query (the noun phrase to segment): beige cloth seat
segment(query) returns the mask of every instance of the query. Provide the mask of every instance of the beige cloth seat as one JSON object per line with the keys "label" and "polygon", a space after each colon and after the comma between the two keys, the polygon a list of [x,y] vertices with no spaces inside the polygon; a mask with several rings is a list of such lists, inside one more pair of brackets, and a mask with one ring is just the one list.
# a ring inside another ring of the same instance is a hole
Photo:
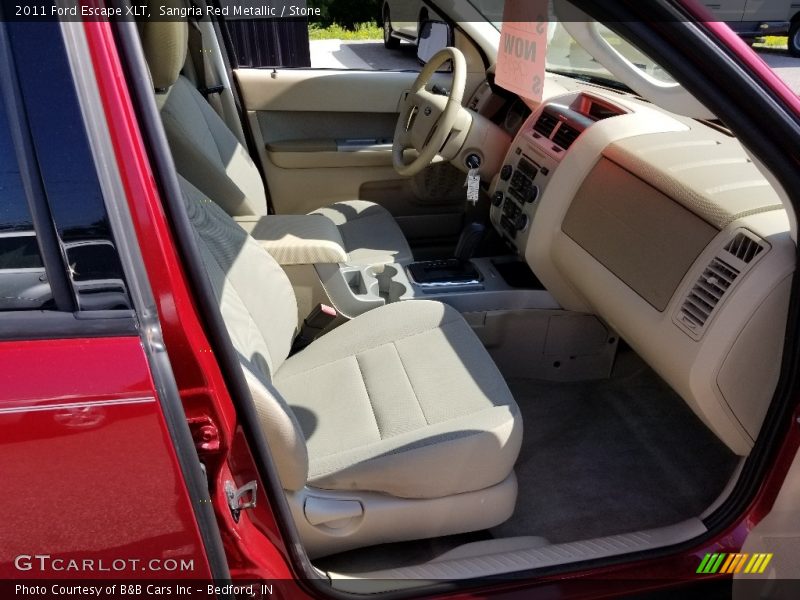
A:
{"label": "beige cloth seat", "polygon": [[[188,45],[188,22],[152,22],[140,24],[141,41],[149,67],[163,124],[178,172],[222,207],[230,216],[266,215],[267,207],[266,193],[258,169],[246,150],[189,79],[180,74],[185,63]],[[386,209],[375,203],[357,200],[336,203],[315,212],[313,218],[327,218],[338,228],[348,263],[363,265],[395,262],[405,264],[413,260],[411,250],[398,224]]]}
{"label": "beige cloth seat", "polygon": [[308,484],[325,489],[376,491],[404,498],[440,497],[481,489],[499,483],[510,473],[517,456],[521,433],[516,405],[502,377],[467,323],[454,309],[439,302],[413,301],[392,304],[369,312],[329,333],[300,353],[289,358],[276,373],[273,383],[294,410],[307,443],[309,458]]}
{"label": "beige cloth seat", "polygon": [[513,511],[517,488],[512,469],[520,448],[522,432],[520,412],[494,363],[464,319],[450,307],[433,301],[409,301],[380,307],[345,324],[288,358],[297,323],[295,296],[287,277],[273,258],[217,205],[181,177],[187,210],[223,317],[241,361],[262,426],[307,549],[313,556],[365,545],[463,532],[491,527],[506,520]]}

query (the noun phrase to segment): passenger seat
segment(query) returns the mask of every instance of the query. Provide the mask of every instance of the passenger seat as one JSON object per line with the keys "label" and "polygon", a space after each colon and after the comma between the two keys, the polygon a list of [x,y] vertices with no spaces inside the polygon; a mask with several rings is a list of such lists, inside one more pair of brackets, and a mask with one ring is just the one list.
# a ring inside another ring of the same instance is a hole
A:
{"label": "passenger seat", "polygon": [[508,519],[515,508],[517,485],[513,469],[522,441],[521,413],[498,369],[471,328],[457,311],[443,303],[423,300],[399,302],[377,308],[338,327],[297,354],[289,355],[298,322],[295,295],[286,274],[267,251],[234,222],[219,206],[189,182],[179,177],[186,207],[210,281],[246,379],[267,440],[305,548],[312,558],[363,546],[461,533],[493,527]]}
{"label": "passenger seat", "polygon": [[[191,82],[182,73],[188,50],[188,25],[186,21],[170,22],[148,21],[139,24],[141,42],[150,71],[156,99],[178,173],[217,203],[231,216],[267,215],[266,195],[259,171],[245,148]],[[392,263],[408,264],[414,259],[407,241],[396,221],[386,209],[372,202],[355,200],[335,203],[301,217],[309,220],[324,219],[335,226],[346,262],[361,265]],[[296,215],[291,221],[286,219],[292,228],[298,228],[296,238],[302,238],[303,230],[320,230],[314,221],[302,224]],[[267,224],[274,217],[265,216]]]}

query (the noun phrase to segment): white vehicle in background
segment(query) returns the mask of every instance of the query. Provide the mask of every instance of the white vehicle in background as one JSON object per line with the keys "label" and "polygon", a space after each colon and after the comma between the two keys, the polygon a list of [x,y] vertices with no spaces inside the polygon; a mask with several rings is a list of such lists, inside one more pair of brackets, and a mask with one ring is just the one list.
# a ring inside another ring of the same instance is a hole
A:
{"label": "white vehicle in background", "polygon": [[385,47],[389,49],[398,49],[402,40],[417,44],[422,23],[431,18],[432,11],[423,0],[385,0],[381,12],[383,23],[383,38]]}
{"label": "white vehicle in background", "polygon": [[793,56],[800,57],[800,0],[703,0],[703,4],[720,20],[725,22],[742,37],[750,41],[762,36],[779,36],[788,35],[788,50]]}
{"label": "white vehicle in background", "polygon": [[43,307],[52,297],[50,287],[40,255],[35,232],[31,230],[23,231],[0,231],[0,311],[13,310],[23,310]]}
{"label": "white vehicle in background", "polygon": [[[0,311],[34,309],[47,309],[52,299],[51,289],[42,260],[34,231],[30,230],[0,231]],[[124,281],[118,278],[119,267],[112,243],[106,239],[66,242],[64,248],[69,266],[72,282],[82,310],[130,309]]]}

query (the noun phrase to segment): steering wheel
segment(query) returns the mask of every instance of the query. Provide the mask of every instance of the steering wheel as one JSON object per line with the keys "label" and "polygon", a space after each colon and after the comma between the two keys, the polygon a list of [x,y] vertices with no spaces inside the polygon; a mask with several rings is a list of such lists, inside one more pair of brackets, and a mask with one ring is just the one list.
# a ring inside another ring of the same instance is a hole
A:
{"label": "steering wheel", "polygon": [[[393,149],[393,166],[400,176],[413,176],[432,163],[457,123],[466,84],[466,63],[463,53],[455,47],[447,47],[435,54],[425,65],[409,91],[401,101],[400,113],[394,134]],[[439,68],[448,61],[453,61],[451,90],[449,96],[438,95],[425,88]],[[417,150],[419,156],[407,165],[404,159],[404,151],[412,147]]]}

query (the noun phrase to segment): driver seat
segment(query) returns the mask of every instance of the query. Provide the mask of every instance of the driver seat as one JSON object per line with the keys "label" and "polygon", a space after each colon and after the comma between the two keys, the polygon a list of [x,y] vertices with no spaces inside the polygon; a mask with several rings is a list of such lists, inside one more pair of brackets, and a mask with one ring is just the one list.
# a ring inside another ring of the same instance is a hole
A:
{"label": "driver seat", "polygon": [[140,39],[149,68],[157,104],[178,173],[233,217],[258,216],[268,221],[280,218],[287,221],[276,228],[300,239],[323,229],[343,251],[338,256],[345,256],[348,264],[367,265],[391,263],[408,264],[414,259],[407,241],[396,221],[386,209],[375,203],[359,200],[338,202],[301,216],[268,216],[266,193],[259,171],[246,149],[188,78],[181,74],[187,57],[189,28],[187,21],[171,22],[150,21],[139,24]]}

